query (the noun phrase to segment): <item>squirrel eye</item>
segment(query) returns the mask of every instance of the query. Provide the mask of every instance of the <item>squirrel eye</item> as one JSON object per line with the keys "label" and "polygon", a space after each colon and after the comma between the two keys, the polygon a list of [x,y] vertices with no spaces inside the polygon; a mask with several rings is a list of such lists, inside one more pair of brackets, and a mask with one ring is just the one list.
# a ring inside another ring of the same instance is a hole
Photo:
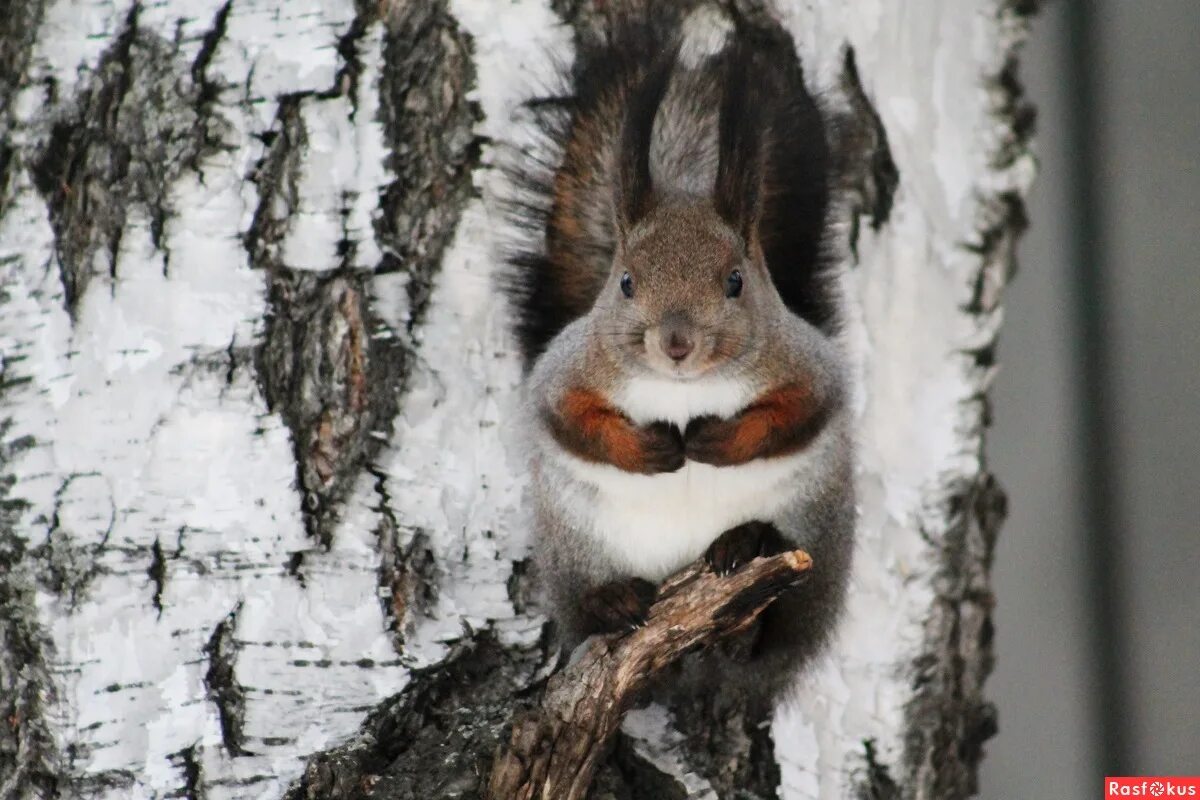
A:
{"label": "squirrel eye", "polygon": [[740,271],[734,270],[728,277],[726,281],[726,296],[730,298],[735,298],[740,295],[743,287],[743,279]]}
{"label": "squirrel eye", "polygon": [[622,292],[627,298],[631,298],[634,292],[634,288],[632,276],[628,272],[624,272],[620,280],[620,287]]}

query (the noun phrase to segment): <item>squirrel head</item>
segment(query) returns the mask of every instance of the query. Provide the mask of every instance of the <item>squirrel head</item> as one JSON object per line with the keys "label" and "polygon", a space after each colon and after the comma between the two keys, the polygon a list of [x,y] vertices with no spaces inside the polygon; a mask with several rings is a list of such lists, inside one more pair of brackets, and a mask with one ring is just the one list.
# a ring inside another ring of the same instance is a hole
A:
{"label": "squirrel head", "polygon": [[749,59],[736,51],[725,62],[724,88],[716,130],[717,166],[710,194],[701,197],[653,184],[650,160],[655,118],[669,84],[675,56],[663,57],[630,93],[615,156],[613,205],[616,243],[610,276],[594,309],[598,341],[626,363],[631,359],[658,373],[686,379],[750,358],[762,345],[777,314],[786,310],[771,279],[757,231],[762,212],[764,129],[747,73]]}
{"label": "squirrel head", "polygon": [[693,378],[750,357],[760,347],[772,321],[784,308],[767,270],[760,245],[753,237],[748,241],[719,214],[711,202],[684,202],[654,207],[637,225],[620,237],[612,269],[593,316],[598,342],[625,363],[632,361],[656,373],[683,379]]}

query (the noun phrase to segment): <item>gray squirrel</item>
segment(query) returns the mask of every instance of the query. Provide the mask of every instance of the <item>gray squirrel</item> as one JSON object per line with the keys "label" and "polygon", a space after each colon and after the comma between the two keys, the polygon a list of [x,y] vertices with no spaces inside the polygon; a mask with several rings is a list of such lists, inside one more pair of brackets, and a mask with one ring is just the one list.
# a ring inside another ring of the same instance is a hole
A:
{"label": "gray squirrel", "polygon": [[703,6],[685,17],[656,2],[658,9],[623,21],[602,41],[579,46],[568,97],[537,103],[558,156],[544,174],[518,168],[525,192],[516,210],[520,223],[543,234],[537,247],[513,256],[510,286],[527,366],[526,390],[535,526],[535,565],[565,645],[573,646],[592,633],[620,630],[642,622],[660,580],[702,555],[717,572],[731,572],[752,558],[800,547],[814,557],[812,573],[768,608],[741,647],[703,653],[687,668],[705,686],[735,682],[760,699],[775,699],[828,640],[844,600],[854,534],[853,453],[844,358],[836,338],[839,298],[831,276],[827,239],[832,165],[825,117],[805,87],[792,41],[782,30]]}

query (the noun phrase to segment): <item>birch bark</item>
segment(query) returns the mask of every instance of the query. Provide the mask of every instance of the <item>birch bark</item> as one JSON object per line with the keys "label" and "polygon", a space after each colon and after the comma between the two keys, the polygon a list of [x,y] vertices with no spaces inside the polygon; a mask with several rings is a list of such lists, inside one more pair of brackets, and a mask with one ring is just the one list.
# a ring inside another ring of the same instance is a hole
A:
{"label": "birch bark", "polygon": [[[511,712],[549,668],[541,619],[528,604],[521,467],[510,436],[521,371],[494,282],[500,237],[498,148],[529,143],[520,103],[547,86],[577,36],[590,35],[629,2],[544,1],[11,0],[0,24],[0,798],[92,797],[473,796]],[[597,797],[711,797],[733,785],[782,797],[966,797],[996,715],[981,690],[992,661],[988,569],[1003,502],[982,452],[1000,303],[1033,164],[1014,60],[1033,5],[1025,0],[774,0],[765,9],[793,34],[812,85],[845,117],[851,177],[842,230],[861,443],[861,528],[850,605],[834,648],[806,680],[801,702],[777,713],[768,736],[725,718],[705,748],[686,745],[660,709],[635,711],[594,791]]]}

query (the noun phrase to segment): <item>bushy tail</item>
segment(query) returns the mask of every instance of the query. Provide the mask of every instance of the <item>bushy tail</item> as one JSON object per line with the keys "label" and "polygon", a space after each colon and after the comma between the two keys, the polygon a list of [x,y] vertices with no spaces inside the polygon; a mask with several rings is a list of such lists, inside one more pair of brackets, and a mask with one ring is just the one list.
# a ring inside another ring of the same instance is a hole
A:
{"label": "bushy tail", "polygon": [[[573,69],[564,72],[565,91],[528,102],[543,142],[506,167],[515,190],[507,205],[513,222],[524,231],[525,246],[509,254],[505,288],[515,304],[519,341],[528,366],[566,325],[590,311],[608,275],[616,243],[616,218],[622,210],[618,175],[640,174],[635,167],[652,156],[646,119],[660,138],[666,125],[659,112],[667,82],[674,93],[696,94],[681,100],[710,111],[719,138],[720,160],[737,171],[752,170],[757,201],[756,230],[778,290],[791,311],[826,330],[834,324],[837,306],[822,246],[829,204],[830,162],[822,113],[806,89],[790,36],[776,25],[731,18],[707,5],[682,18],[675,3],[655,2],[643,14],[622,20],[603,41],[581,42]],[[716,204],[743,202],[744,198],[728,196],[716,175]],[[631,136],[629,131],[642,128],[646,136]],[[745,180],[724,182],[745,189]]]}

